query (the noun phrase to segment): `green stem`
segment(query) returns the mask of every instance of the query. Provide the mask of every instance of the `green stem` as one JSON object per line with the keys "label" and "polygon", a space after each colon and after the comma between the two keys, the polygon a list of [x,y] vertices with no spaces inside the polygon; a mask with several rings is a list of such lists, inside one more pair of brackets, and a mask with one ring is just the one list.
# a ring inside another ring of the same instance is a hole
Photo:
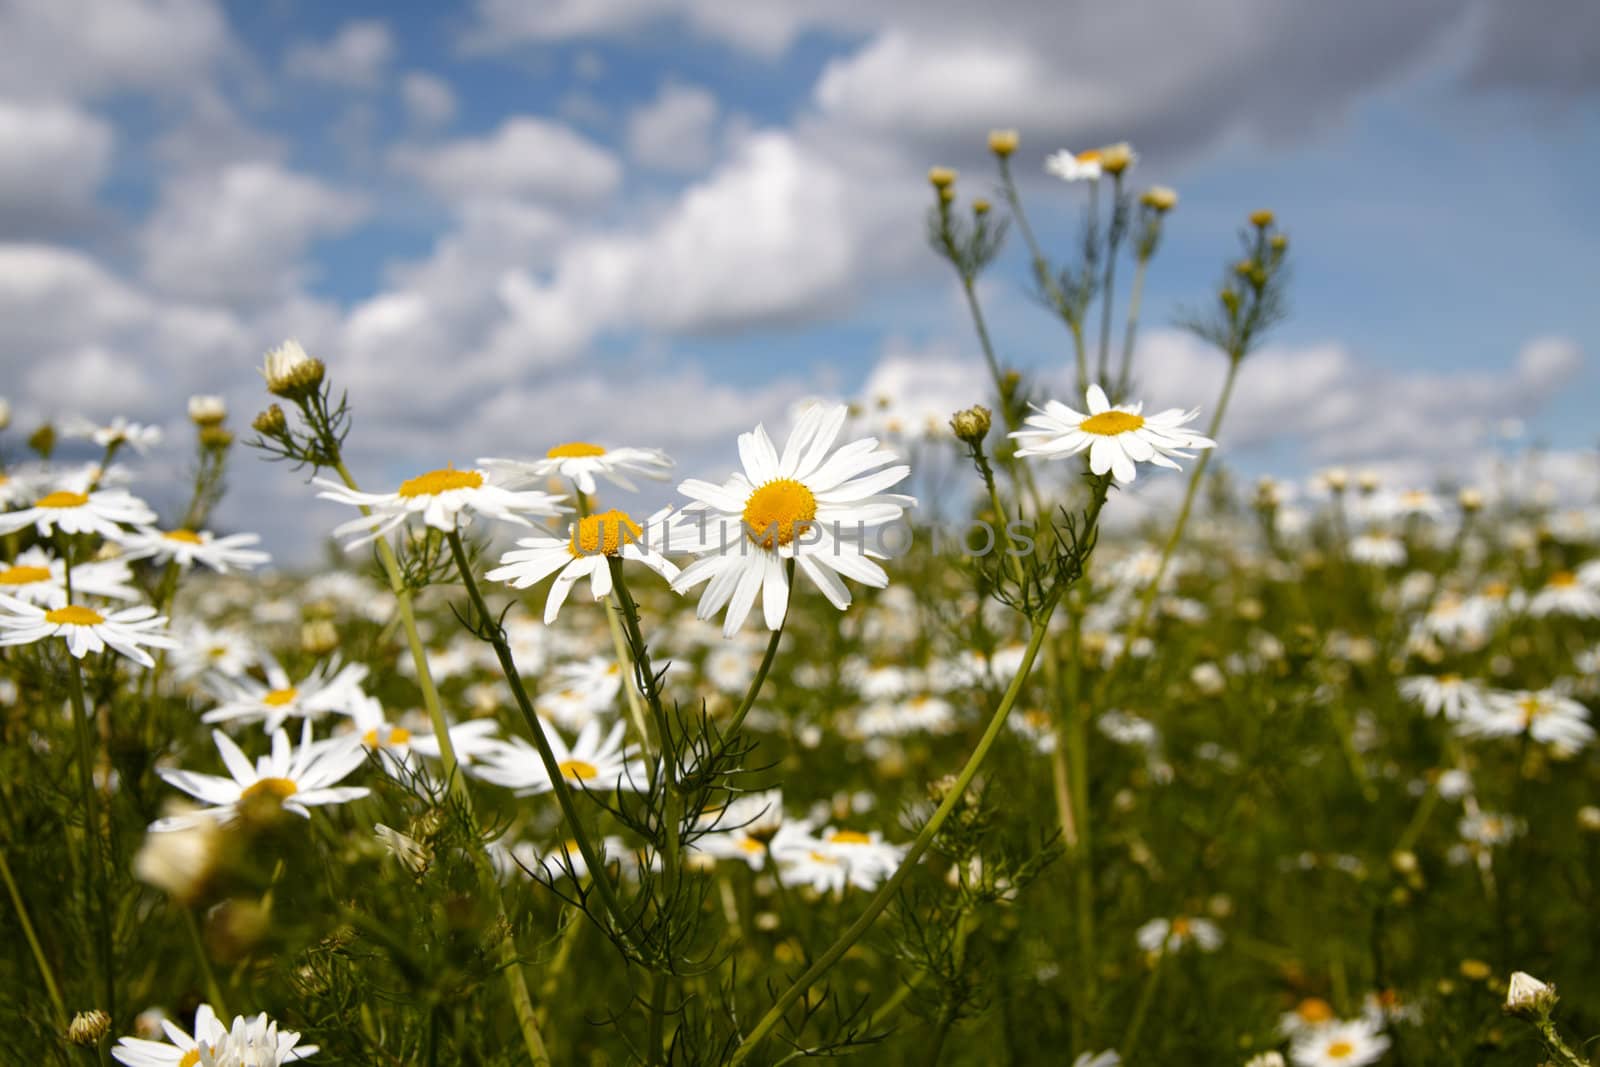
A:
{"label": "green stem", "polygon": [[[475,829],[477,822],[472,800],[454,750],[448,722],[427,660],[426,649],[416,622],[412,597],[395,553],[385,537],[376,539],[377,549],[397,607],[412,659],[423,703],[438,742],[447,785]],[[502,932],[499,948],[500,960],[521,1036],[535,1066],[551,1062],[542,1037],[497,880],[486,852],[480,847],[473,856],[486,892],[492,893],[496,909],[496,924]],[[347,487],[354,491],[358,485],[342,460],[336,460],[333,467]],[[359,507],[363,515],[371,515],[371,509],[363,505]]]}
{"label": "green stem", "polygon": [[1131,1055],[1153,1001],[1168,955],[1167,948],[1164,944],[1150,974],[1145,981],[1128,1027],[1118,1047],[1124,1062],[1131,1063],[1139,1062]]}
{"label": "green stem", "polygon": [[1139,256],[1135,275],[1130,294],[1124,343],[1114,396],[1114,402],[1125,402],[1130,382],[1134,347],[1142,301],[1142,296],[1149,260],[1149,256]]}
{"label": "green stem", "polygon": [[77,739],[80,784],[85,815],[89,871],[95,884],[97,900],[96,933],[96,958],[105,1010],[115,1021],[115,965],[110,912],[111,900],[101,837],[101,820],[97,794],[93,778],[94,747],[89,725],[80,663],[74,659],[68,672],[74,726]]}
{"label": "green stem", "polygon": [[792,558],[786,561],[786,578],[788,590],[784,619],[778,630],[772,632],[762,660],[755,675],[724,733],[730,737],[738,731],[756,701],[773,664],[786,625],[789,608],[792,604],[796,567],[796,560]]}
{"label": "green stem", "polygon": [[35,960],[56,1015],[58,1028],[64,1032],[69,1023],[63,1000],[52,971],[36,933],[23,899],[8,862],[4,849],[0,849],[0,880],[4,881],[19,919],[20,924]]}
{"label": "green stem", "polygon": [[516,703],[528,726],[550,779],[555,796],[604,905],[620,936],[628,928],[624,912],[607,875],[600,857],[593,847],[578,815],[571,791],[522,682],[511,651],[503,633],[496,627],[476,581],[458,531],[452,531],[447,535],[455,562],[475,612],[490,634],[491,642]]}
{"label": "green stem", "polygon": [[[640,695],[635,687],[625,683],[623,687],[630,721],[641,747],[648,751],[651,745],[651,739]],[[625,637],[618,614],[620,607],[613,596],[608,599],[608,609],[605,613],[619,669],[626,669],[629,662]],[[580,521],[591,513],[590,501],[585,493],[575,489],[575,497]]]}
{"label": "green stem", "polygon": [[864,911],[826,951],[781,995],[731,1057],[727,1067],[737,1067],[750,1056],[795,1002],[820,979],[867,933],[913,872],[955,806],[961,799],[1002,731],[1011,710],[1019,696],[1048,630],[1048,623],[1059,600],[1058,593],[1047,604],[1034,624],[1022,661],[980,740],[943,800],[911,844],[899,867],[874,895]]}
{"label": "green stem", "polygon": [[1070,312],[1063,295],[1029,223],[1011,173],[1008,157],[1000,157],[999,162],[1003,188],[1012,214],[1029,250],[1037,279],[1055,308],[1067,323],[1074,339],[1075,364],[1079,396],[1087,391],[1087,363],[1081,326]]}
{"label": "green stem", "polygon": [[1102,321],[1096,380],[1103,387],[1109,371],[1109,355],[1113,306],[1116,256],[1123,226],[1122,172],[1118,171],[1113,180],[1111,215],[1107,237],[1107,250],[1102,294]]}
{"label": "green stem", "polygon": [[187,907],[181,907],[185,926],[198,963],[211,1005],[218,1017],[222,1019],[231,1019],[230,1015],[226,1009],[222,993],[203,942],[197,921],[192,910]]}

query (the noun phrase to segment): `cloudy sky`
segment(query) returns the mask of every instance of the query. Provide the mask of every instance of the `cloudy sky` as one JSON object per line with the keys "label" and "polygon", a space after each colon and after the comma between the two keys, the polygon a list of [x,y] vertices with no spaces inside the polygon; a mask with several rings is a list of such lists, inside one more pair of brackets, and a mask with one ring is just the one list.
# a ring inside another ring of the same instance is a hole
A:
{"label": "cloudy sky", "polygon": [[[572,438],[668,447],[691,473],[724,473],[733,434],[809,395],[895,395],[938,412],[978,398],[981,364],[950,275],[922,243],[929,163],[958,166],[964,196],[991,192],[983,135],[993,125],[1022,129],[1017,165],[1035,222],[1055,249],[1070,249],[1082,196],[1041,173],[1047,151],[1127,138],[1141,153],[1136,179],[1182,192],[1147,291],[1141,363],[1154,402],[1204,406],[1214,398],[1221,360],[1166,324],[1206,296],[1248,210],[1272,206],[1295,243],[1294,317],[1247,368],[1224,442],[1240,470],[1297,473],[1331,462],[1426,461],[1447,475],[1470,471],[1502,419],[1522,419],[1530,440],[1567,453],[1594,447],[1600,382],[1600,222],[1593,206],[1600,141],[1600,7],[1587,0],[1343,0],[1151,0],[974,5],[966,0],[483,0],[455,5],[269,0],[0,0],[0,386],[24,430],[45,417],[122,415],[167,425],[180,443],[188,394],[224,393],[243,424],[263,401],[255,369],[266,346],[293,335],[326,361],[356,407],[355,466],[370,487],[483,454],[527,455]],[[241,455],[225,522],[262,531],[285,558],[310,551],[329,523],[295,475]],[[1021,251],[1013,247],[984,290],[1005,360],[1057,374],[1068,355],[1064,334],[1030,301]],[[154,477],[140,491],[170,505],[182,490]]]}

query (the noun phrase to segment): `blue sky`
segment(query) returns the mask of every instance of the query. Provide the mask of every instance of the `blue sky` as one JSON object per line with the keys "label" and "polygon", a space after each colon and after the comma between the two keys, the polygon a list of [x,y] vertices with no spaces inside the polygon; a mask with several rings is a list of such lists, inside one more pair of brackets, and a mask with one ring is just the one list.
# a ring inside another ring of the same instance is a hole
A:
{"label": "blue sky", "polygon": [[[1141,152],[1135,182],[1172,184],[1183,196],[1149,279],[1140,360],[1155,403],[1208,405],[1221,369],[1198,344],[1164,327],[1178,308],[1205,302],[1246,212],[1275,208],[1295,248],[1294,315],[1247,371],[1227,459],[1244,470],[1299,474],[1329,462],[1393,467],[1397,477],[1470,476],[1491,446],[1486,426],[1516,416],[1539,443],[1564,452],[1594,448],[1600,230],[1590,201],[1600,144],[1600,25],[1584,0],[1287,6],[1272,0],[1226,0],[1202,13],[1176,0],[1121,6],[1015,3],[996,16],[953,1],[728,5],[712,0],[486,0],[460,5],[185,0],[0,0],[0,129],[19,150],[0,169],[0,367],[19,425],[77,412],[170,424],[179,442],[186,395],[222,392],[244,422],[262,402],[254,369],[267,346],[296,335],[350,388],[361,420],[353,445],[372,483],[483,454],[532,454],[571,437],[668,447],[691,473],[716,473],[736,431],[818,393],[860,398],[891,389],[909,413],[945,411],[978,398],[982,366],[947,270],[921,244],[928,164],[957,165],[963,198],[991,192],[983,139],[990,126],[1020,127],[1019,170],[1032,217],[1050,247],[1070,251],[1084,195],[1042,174],[1045,153],[1125,137]],[[1065,350],[1062,331],[1029,301],[1021,249],[1012,246],[983,287],[1005,360],[1055,379]],[[295,478],[242,457],[227,522],[260,529],[289,556],[315,544],[321,512],[279,506],[307,495]]]}

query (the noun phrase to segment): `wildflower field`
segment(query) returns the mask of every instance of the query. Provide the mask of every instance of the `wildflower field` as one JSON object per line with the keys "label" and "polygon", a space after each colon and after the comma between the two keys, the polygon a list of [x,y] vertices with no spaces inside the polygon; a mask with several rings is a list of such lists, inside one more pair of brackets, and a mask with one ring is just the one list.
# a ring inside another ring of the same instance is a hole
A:
{"label": "wildflower field", "polygon": [[[1219,248],[1183,322],[1227,370],[1222,391],[1164,411],[1142,406],[1140,386],[1163,372],[1136,360],[1142,289],[1178,194],[1137,182],[1137,155],[1125,143],[1047,158],[1081,239],[1068,249],[1042,247],[1013,173],[1019,135],[989,135],[990,174],[930,171],[927,238],[963,294],[990,387],[932,429],[897,424],[892,397],[821,398],[728,440],[721,470],[684,472],[649,439],[550,440],[530,417],[523,452],[484,457],[465,424],[451,453],[395,482],[346,460],[368,427],[335,351],[238,352],[264,379],[258,412],[193,397],[191,461],[165,470],[141,458],[153,431],[136,423],[5,427],[0,451],[0,1063],[207,1067],[331,1064],[778,1065],[825,1057],[872,1065],[1294,1064],[1298,1067],[1591,1064],[1600,1029],[1600,772],[1591,710],[1600,696],[1600,518],[1593,497],[1551,500],[1523,485],[1393,484],[1366,472],[1326,469],[1299,486],[1229,477],[1229,400],[1294,297],[1292,221],[1241,203],[1237,244]],[[273,567],[254,535],[212,521],[232,475],[252,464],[346,510],[323,568]],[[1031,264],[1036,313],[1060,326],[1065,373],[1025,374],[992,341],[979,278],[1006,258]],[[1175,507],[1118,515],[1149,480],[1171,482]],[[152,508],[144,487],[184,485],[183,509]],[[60,458],[72,433],[93,441],[95,462]]]}

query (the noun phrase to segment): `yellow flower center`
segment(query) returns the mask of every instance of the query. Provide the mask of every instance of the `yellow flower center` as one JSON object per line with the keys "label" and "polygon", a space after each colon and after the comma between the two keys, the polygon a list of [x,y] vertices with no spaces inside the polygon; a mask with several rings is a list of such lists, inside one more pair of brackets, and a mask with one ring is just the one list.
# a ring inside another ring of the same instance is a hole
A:
{"label": "yellow flower center", "polygon": [[641,528],[624,512],[613,509],[585,517],[573,525],[569,545],[569,553],[576,558],[598,554],[616,556],[624,544],[636,542],[642,534]]}
{"label": "yellow flower center", "polygon": [[289,704],[295,700],[298,694],[297,688],[292,686],[285,688],[271,690],[261,698],[263,704],[273,707],[281,707]]}
{"label": "yellow flower center", "polygon": [[167,540],[191,544],[201,544],[202,540],[198,533],[187,529],[176,529],[171,531],[164,532],[162,536]]}
{"label": "yellow flower center", "polygon": [[363,741],[368,748],[380,748],[386,746],[396,746],[408,743],[412,735],[408,729],[401,727],[393,727],[386,738],[380,737],[377,728],[369,729],[363,736]]}
{"label": "yellow flower center", "polygon": [[1179,938],[1188,936],[1191,930],[1191,924],[1190,920],[1184,917],[1176,917],[1171,924],[1171,934]]}
{"label": "yellow flower center", "polygon": [[87,494],[64,491],[57,491],[49,494],[36,502],[37,507],[61,509],[79,507],[86,505],[89,499]]}
{"label": "yellow flower center", "polygon": [[198,1046],[186,1052],[182,1058],[177,1062],[177,1067],[196,1067],[200,1063],[201,1053]]}
{"label": "yellow flower center", "polygon": [[1525,727],[1531,725],[1534,720],[1550,711],[1550,706],[1536,697],[1528,696],[1519,700],[1517,706],[1522,713]]}
{"label": "yellow flower center", "polygon": [[1331,1005],[1324,998],[1310,997],[1302,1000],[1296,1009],[1296,1013],[1301,1020],[1309,1024],[1318,1024],[1328,1022],[1334,1017]]}
{"label": "yellow flower center", "polygon": [[764,845],[759,841],[753,838],[745,837],[739,843],[739,848],[745,852],[753,854],[765,851]]}
{"label": "yellow flower center", "polygon": [[274,797],[280,802],[297,793],[299,785],[291,779],[279,777],[263,777],[242,791],[241,800],[262,796]]}
{"label": "yellow flower center", "polygon": [[547,453],[547,458],[554,459],[579,458],[589,458],[601,456],[606,453],[606,449],[600,446],[584,442],[568,442],[553,447]]}
{"label": "yellow flower center", "polygon": [[1145,420],[1141,415],[1115,410],[1111,410],[1089,417],[1079,424],[1079,428],[1082,432],[1104,436],[1114,436],[1140,429],[1145,424]]}
{"label": "yellow flower center", "polygon": [[1326,1056],[1332,1059],[1343,1059],[1352,1055],[1355,1050],[1354,1046],[1351,1042],[1344,1040],[1337,1040],[1329,1044],[1325,1050]]}
{"label": "yellow flower center", "polygon": [[1095,163],[1100,161],[1102,152],[1098,149],[1090,149],[1081,152],[1076,155],[1076,160],[1081,163]]}
{"label": "yellow flower center", "polygon": [[1482,592],[1484,596],[1493,599],[1504,599],[1509,593],[1509,586],[1503,582],[1495,581],[1487,583],[1484,587]]}
{"label": "yellow flower center", "polygon": [[54,624],[62,624],[80,626],[92,626],[105,622],[105,617],[90,608],[76,605],[69,605],[49,611],[45,615],[45,621]]}
{"label": "yellow flower center", "polygon": [[459,471],[451,467],[428,472],[403,482],[398,491],[398,495],[405,498],[413,498],[421,496],[434,496],[453,490],[480,488],[483,484],[483,474],[473,470]]}
{"label": "yellow flower center", "polygon": [[829,837],[830,843],[841,844],[871,844],[871,837],[867,834],[858,831],[846,830],[837,830]]}
{"label": "yellow flower center", "polygon": [[1548,587],[1555,589],[1570,588],[1575,587],[1578,583],[1576,575],[1569,571],[1561,571],[1551,575],[1548,581]]}
{"label": "yellow flower center", "polygon": [[816,518],[817,498],[807,486],[793,479],[778,479],[759,486],[748,499],[741,519],[752,541],[768,549],[789,544]]}
{"label": "yellow flower center", "polygon": [[1445,686],[1455,686],[1460,684],[1463,680],[1462,675],[1455,673],[1447,673],[1439,676],[1437,680],[1438,684]]}
{"label": "yellow flower center", "polygon": [[558,769],[564,778],[569,778],[584,781],[592,779],[598,776],[598,769],[590,763],[580,760],[567,760],[558,764]]}
{"label": "yellow flower center", "polygon": [[24,565],[16,565],[0,572],[0,585],[7,585],[20,586],[50,579],[50,572],[48,568],[44,567]]}

